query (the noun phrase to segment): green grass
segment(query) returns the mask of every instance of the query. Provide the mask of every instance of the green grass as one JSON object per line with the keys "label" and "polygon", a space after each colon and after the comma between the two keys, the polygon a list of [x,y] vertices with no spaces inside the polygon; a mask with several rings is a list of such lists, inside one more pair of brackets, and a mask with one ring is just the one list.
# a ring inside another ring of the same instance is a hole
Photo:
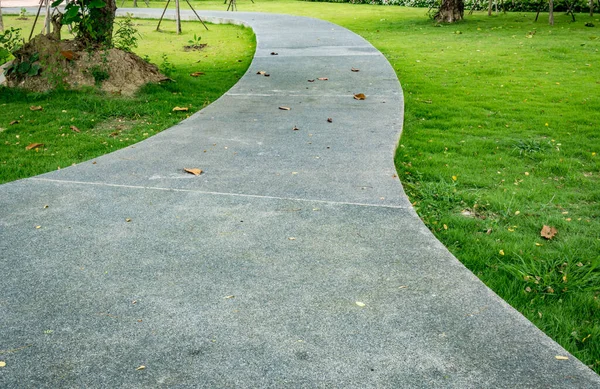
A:
{"label": "green grass", "polygon": [[[184,23],[182,36],[175,35],[175,23],[166,20],[161,27],[162,32],[155,32],[156,21],[146,20],[135,20],[142,37],[135,52],[141,56],[147,55],[151,62],[160,66],[164,63],[163,54],[176,69],[169,75],[176,82],[160,85],[147,85],[133,98],[107,95],[91,88],[85,91],[58,91],[46,93],[32,93],[0,87],[0,183],[8,182],[79,163],[140,141],[169,127],[218,98],[238,81],[249,66],[255,47],[254,35],[250,30],[239,26],[221,25],[210,25],[210,32],[197,23]],[[23,27],[23,35],[29,34],[33,19],[22,21],[4,15],[5,26]],[[195,34],[202,36],[202,43],[209,44],[201,51],[185,52],[183,48]],[[27,151],[24,147],[33,143],[43,143],[43,147]],[[176,106],[189,108],[189,113],[171,111]],[[199,71],[206,74],[196,78],[190,77],[190,73]],[[43,111],[31,111],[30,106],[43,106]],[[81,133],[70,130],[74,125]]]}
{"label": "green grass", "polygon": [[[363,36],[384,53],[396,71],[404,89],[406,103],[405,126],[396,157],[396,165],[404,186],[421,218],[443,243],[470,269],[497,293],[541,329],[589,366],[600,372],[600,152],[600,69],[600,30],[583,26],[588,20],[599,26],[598,19],[581,14],[573,24],[568,16],[556,15],[556,26],[548,26],[543,15],[538,23],[533,23],[534,15],[516,13],[489,17],[479,12],[458,25],[436,27],[425,15],[425,9],[305,2],[289,0],[238,1],[238,10],[285,13],[316,17],[342,25]],[[549,242],[539,236],[543,225],[555,226],[559,233]],[[226,9],[221,1],[194,2],[197,9]],[[165,3],[151,3],[161,8]]]}

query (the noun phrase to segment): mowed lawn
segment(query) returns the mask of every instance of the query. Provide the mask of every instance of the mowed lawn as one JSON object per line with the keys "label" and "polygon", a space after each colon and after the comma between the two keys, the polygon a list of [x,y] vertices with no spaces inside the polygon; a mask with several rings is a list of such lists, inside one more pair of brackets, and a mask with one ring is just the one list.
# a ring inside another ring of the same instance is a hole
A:
{"label": "mowed lawn", "polygon": [[[348,28],[364,37],[385,54],[397,73],[405,93],[405,123],[396,158],[399,176],[419,215],[440,240],[470,269],[497,293],[546,333],[595,370],[600,372],[600,155],[600,18],[580,14],[574,24],[566,15],[557,14],[555,26],[548,26],[545,13],[536,24],[532,13],[513,13],[488,16],[480,12],[455,25],[437,25],[427,18],[426,10],[398,7],[305,2],[293,0],[238,1],[238,11],[259,11],[296,14],[326,19]],[[226,9],[222,1],[201,1],[192,3],[199,9]],[[548,227],[548,240],[540,235],[544,226]],[[0,127],[6,127],[5,120],[0,112]],[[597,27],[585,27],[586,22],[592,22]],[[165,3],[150,3],[160,8]]]}

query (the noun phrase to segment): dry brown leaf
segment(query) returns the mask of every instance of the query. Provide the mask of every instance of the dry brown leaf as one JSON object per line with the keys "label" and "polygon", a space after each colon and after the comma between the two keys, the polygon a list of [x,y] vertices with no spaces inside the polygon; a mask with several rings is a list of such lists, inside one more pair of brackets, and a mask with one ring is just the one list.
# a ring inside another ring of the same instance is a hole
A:
{"label": "dry brown leaf", "polygon": [[258,71],[257,74],[260,75],[265,75],[266,73],[266,71]]}
{"label": "dry brown leaf", "polygon": [[544,238],[548,240],[552,239],[557,233],[558,232],[556,228],[544,225],[540,233],[540,235]]}
{"label": "dry brown leaf", "polygon": [[270,77],[270,74],[269,73],[265,73],[264,76],[266,77]]}
{"label": "dry brown leaf", "polygon": [[195,168],[184,168],[184,171],[194,175],[196,176],[200,175],[203,171],[201,169]]}
{"label": "dry brown leaf", "polygon": [[72,51],[61,51],[60,54],[65,58],[70,61],[76,59],[80,56]]}
{"label": "dry brown leaf", "polygon": [[360,70],[353,67],[351,69],[352,72],[359,72]]}
{"label": "dry brown leaf", "polygon": [[193,77],[198,77],[205,74],[204,72],[194,72],[189,75]]}
{"label": "dry brown leaf", "polygon": [[327,121],[328,123],[332,123],[333,121],[333,119],[332,118],[328,118]]}
{"label": "dry brown leaf", "polygon": [[126,218],[125,221],[127,222],[131,222],[132,219],[130,218]]}
{"label": "dry brown leaf", "polygon": [[292,130],[294,131],[298,131],[300,129],[296,126],[294,126]]}
{"label": "dry brown leaf", "polygon": [[179,107],[177,106],[173,108],[172,111],[177,112],[186,112],[190,109],[187,107]]}
{"label": "dry brown leaf", "polygon": [[557,355],[556,357],[555,355],[555,359],[560,360],[568,360],[570,359],[566,356],[561,356]]}
{"label": "dry brown leaf", "polygon": [[136,371],[144,370],[146,367],[147,366],[142,365],[140,366],[137,368],[136,367]]}
{"label": "dry brown leaf", "polygon": [[229,296],[225,296],[224,299],[231,299],[235,298],[235,295],[227,295]]}
{"label": "dry brown leaf", "polygon": [[354,95],[354,99],[359,100],[365,100],[366,98],[366,97],[363,93],[359,93]]}
{"label": "dry brown leaf", "polygon": [[278,55],[278,53],[276,52],[272,52],[269,54],[274,55]]}
{"label": "dry brown leaf", "polygon": [[279,108],[280,110],[284,110],[288,111],[292,109],[290,107],[280,106]]}
{"label": "dry brown leaf", "polygon": [[329,80],[329,79],[325,77],[322,77],[320,78],[317,79],[321,81],[325,81]]}
{"label": "dry brown leaf", "polygon": [[10,125],[14,125],[19,123],[19,120],[14,120],[9,123]]}
{"label": "dry brown leaf", "polygon": [[72,125],[71,127],[70,125],[70,129],[75,132],[79,133],[81,132],[76,126]]}
{"label": "dry brown leaf", "polygon": [[33,111],[38,111],[43,110],[43,107],[41,106],[30,106],[30,110]]}
{"label": "dry brown leaf", "polygon": [[312,83],[316,81],[313,79],[310,79],[307,81]]}
{"label": "dry brown leaf", "polygon": [[42,143],[32,143],[25,147],[27,148],[24,149],[29,150],[39,148],[44,146],[44,144]]}

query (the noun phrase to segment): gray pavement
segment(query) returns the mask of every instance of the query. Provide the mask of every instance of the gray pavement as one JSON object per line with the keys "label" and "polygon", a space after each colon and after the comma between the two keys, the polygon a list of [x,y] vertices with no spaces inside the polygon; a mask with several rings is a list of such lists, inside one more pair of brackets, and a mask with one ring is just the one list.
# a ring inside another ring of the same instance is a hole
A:
{"label": "gray pavement", "polygon": [[[253,28],[257,37],[257,54],[246,76],[218,101],[178,125],[136,145],[73,167],[0,186],[0,360],[7,363],[0,371],[0,388],[296,387],[317,388],[375,387],[452,388],[598,388],[600,378],[490,291],[434,238],[412,209],[395,174],[393,158],[403,121],[403,96],[397,77],[383,56],[362,38],[336,25],[313,19],[279,15],[202,12],[213,23],[232,18]],[[183,173],[183,167],[199,167],[206,172],[198,177]],[[157,10],[119,10],[155,18]],[[366,93],[366,101],[353,100],[353,93]],[[255,74],[259,69],[271,73],[270,78]],[[323,76],[329,81],[306,82]]]}

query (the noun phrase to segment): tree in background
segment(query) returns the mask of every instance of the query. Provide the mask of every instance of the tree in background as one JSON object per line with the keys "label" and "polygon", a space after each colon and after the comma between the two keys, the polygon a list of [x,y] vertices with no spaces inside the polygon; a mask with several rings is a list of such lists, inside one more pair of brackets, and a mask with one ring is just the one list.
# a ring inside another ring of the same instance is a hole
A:
{"label": "tree in background", "polygon": [[464,17],[464,0],[443,0],[438,11],[434,16],[434,19],[438,22],[449,23],[453,23],[462,20]]}
{"label": "tree in background", "polygon": [[[63,14],[59,14],[58,20],[61,22],[57,25],[72,25],[77,41],[84,47],[103,46],[110,47],[112,43],[112,38],[113,28],[116,10],[116,0],[65,0],[56,0],[51,6],[56,7],[65,2],[65,9]],[[54,31],[55,35],[58,32]]]}

